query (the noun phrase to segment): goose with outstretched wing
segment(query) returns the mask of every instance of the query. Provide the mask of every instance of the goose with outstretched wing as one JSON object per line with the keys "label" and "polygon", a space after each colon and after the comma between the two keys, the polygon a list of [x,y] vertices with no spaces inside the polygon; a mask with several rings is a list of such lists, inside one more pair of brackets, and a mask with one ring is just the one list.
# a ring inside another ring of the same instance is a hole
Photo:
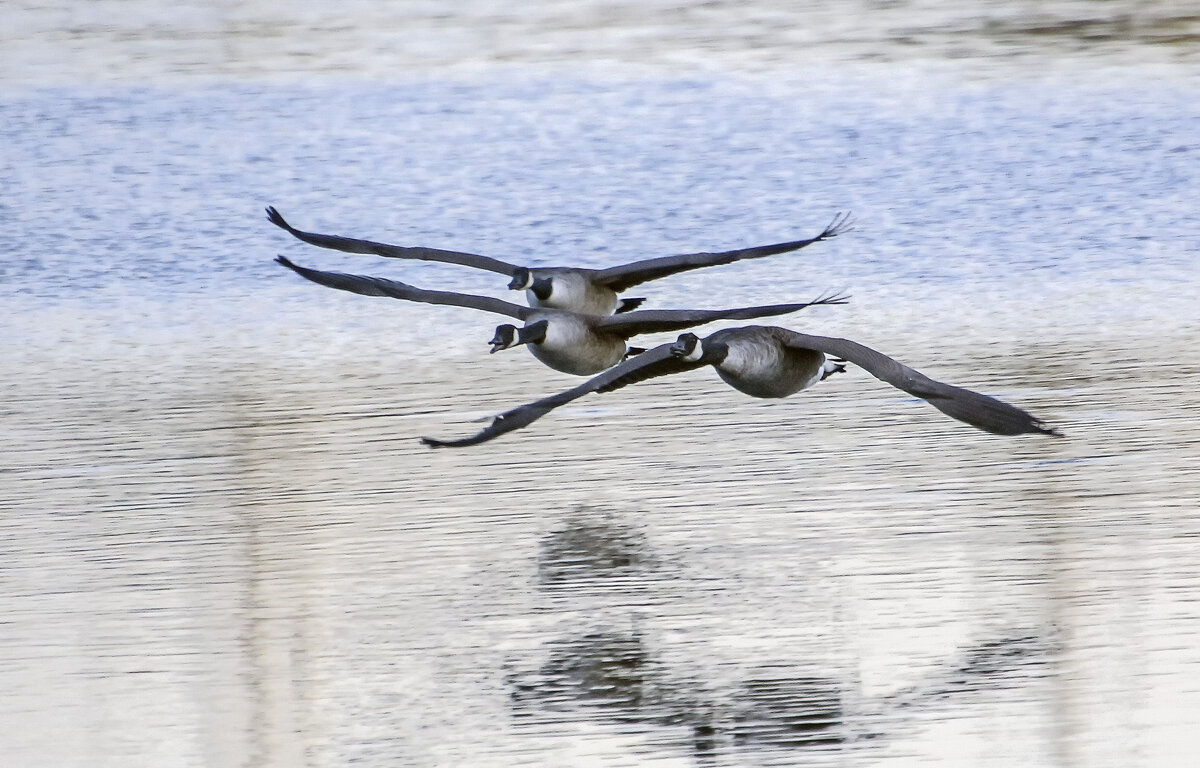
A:
{"label": "goose with outstretched wing", "polygon": [[467,266],[507,275],[511,278],[508,287],[513,290],[526,290],[528,304],[534,307],[563,309],[588,314],[605,315],[633,310],[643,302],[643,298],[621,299],[618,294],[639,284],[689,270],[753,259],[794,251],[849,231],[852,227],[850,215],[839,213],[820,234],[806,239],[721,252],[684,254],[642,260],[604,269],[561,267],[527,267],[476,254],[423,247],[400,246],[339,236],[302,231],[291,226],[274,207],[267,207],[267,215],[271,222],[301,240],[317,246],[346,252],[370,254],[393,258],[433,261]]}
{"label": "goose with outstretched wing", "polygon": [[275,261],[311,281],[329,287],[369,296],[387,297],[416,302],[471,308],[508,316],[523,321],[521,329],[509,324],[499,326],[492,341],[492,352],[525,344],[536,358],[553,369],[576,375],[592,375],[615,365],[630,354],[643,351],[627,347],[627,340],[639,334],[679,330],[723,319],[749,319],[787,314],[812,306],[847,303],[848,297],[836,294],[825,295],[809,302],[713,310],[640,310],[616,315],[600,316],[555,309],[526,307],[490,297],[422,289],[391,279],[311,269],[297,265],[281,255]]}
{"label": "goose with outstretched wing", "polygon": [[463,447],[479,444],[526,426],[556,408],[594,392],[608,392],[655,377],[664,376],[711,365],[725,382],[742,393],[761,398],[783,398],[809,387],[844,369],[847,362],[862,368],[878,379],[925,401],[947,415],[983,431],[1001,435],[1038,433],[1058,436],[1062,434],[1026,411],[983,394],[933,379],[873,349],[846,339],[808,335],[773,326],[749,326],[719,330],[703,339],[692,333],[683,333],[675,343],[661,345],[628,360],[574,388],[513,409],[496,416],[490,425],[473,436],[458,440],[422,439],[430,447]]}

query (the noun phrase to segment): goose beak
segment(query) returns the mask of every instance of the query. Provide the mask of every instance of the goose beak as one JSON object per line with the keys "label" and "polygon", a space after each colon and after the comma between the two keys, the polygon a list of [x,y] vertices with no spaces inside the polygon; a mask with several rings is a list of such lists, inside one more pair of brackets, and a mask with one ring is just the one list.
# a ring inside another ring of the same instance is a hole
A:
{"label": "goose beak", "polygon": [[511,290],[521,290],[526,289],[530,285],[532,274],[528,268],[518,267],[514,271],[507,287]]}

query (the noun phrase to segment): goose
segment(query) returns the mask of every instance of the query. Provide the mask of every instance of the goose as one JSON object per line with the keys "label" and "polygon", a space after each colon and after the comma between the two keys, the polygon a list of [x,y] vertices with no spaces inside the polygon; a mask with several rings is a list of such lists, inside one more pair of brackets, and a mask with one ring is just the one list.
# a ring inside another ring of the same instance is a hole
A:
{"label": "goose", "polygon": [[526,267],[481,255],[416,246],[406,247],[338,236],[301,231],[291,226],[274,207],[266,207],[268,220],[301,240],[317,246],[352,253],[374,254],[385,257],[442,262],[472,267],[507,275],[511,278],[508,289],[525,290],[528,303],[534,307],[565,309],[587,314],[606,315],[634,310],[643,302],[643,298],[621,299],[618,294],[636,285],[692,269],[720,265],[793,251],[852,230],[851,214],[838,213],[827,227],[815,237],[788,242],[715,253],[697,253],[646,259],[604,269],[561,267]]}
{"label": "goose", "polygon": [[678,373],[710,365],[716,368],[718,376],[739,392],[758,398],[784,398],[845,370],[846,362],[859,366],[883,382],[922,399],[945,414],[981,430],[1000,435],[1034,433],[1061,436],[1060,432],[1024,410],[971,390],[939,382],[871,348],[847,339],[809,335],[774,326],[746,326],[719,330],[702,339],[690,332],[680,335],[674,343],[664,344],[626,361],[569,390],[514,408],[495,417],[491,424],[473,436],[454,441],[422,437],[422,443],[433,448],[474,446],[528,425],[554,409],[593,392],[608,392],[651,378]]}
{"label": "goose", "polygon": [[297,265],[279,255],[276,262],[317,284],[364,295],[389,297],[409,301],[472,308],[509,316],[525,322],[523,329],[507,324],[499,326],[491,343],[493,352],[525,344],[535,358],[554,370],[577,375],[592,375],[615,365],[630,354],[644,351],[625,344],[632,336],[650,332],[678,330],[722,319],[748,319],[786,314],[812,306],[848,303],[848,296],[828,294],[810,302],[714,310],[638,310],[617,315],[599,316],[548,308],[529,308],[491,297],[422,289],[390,279],[317,270]]}

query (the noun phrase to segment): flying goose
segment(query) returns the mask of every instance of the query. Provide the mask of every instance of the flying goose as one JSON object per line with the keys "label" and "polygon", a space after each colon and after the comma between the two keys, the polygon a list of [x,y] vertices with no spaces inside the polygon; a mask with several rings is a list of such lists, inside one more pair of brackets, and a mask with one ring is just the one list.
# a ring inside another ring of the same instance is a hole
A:
{"label": "flying goose", "polygon": [[456,440],[421,439],[429,447],[463,447],[482,443],[527,425],[560,406],[591,393],[612,391],[644,380],[712,365],[727,384],[748,395],[763,398],[783,398],[809,387],[843,369],[845,362],[853,363],[884,382],[924,400],[947,415],[982,430],[1001,435],[1037,433],[1061,436],[1059,432],[1025,411],[978,392],[936,381],[897,361],[863,345],[844,339],[809,335],[774,326],[748,326],[718,330],[702,340],[691,332],[680,335],[675,343],[660,345],[607,371],[574,388],[510,410],[495,417],[490,425],[472,437]]}
{"label": "flying goose", "polygon": [[513,290],[525,290],[529,306],[570,310],[587,314],[605,315],[633,310],[643,302],[643,298],[621,299],[617,294],[642,283],[692,269],[725,264],[797,250],[849,231],[852,224],[849,213],[836,215],[830,224],[817,236],[801,240],[716,253],[696,253],[641,260],[605,269],[561,267],[525,267],[481,255],[423,247],[408,247],[302,231],[291,226],[274,207],[266,207],[268,219],[297,238],[314,245],[346,252],[370,254],[393,258],[427,260],[468,266],[507,275],[511,278],[508,287]]}
{"label": "flying goose", "polygon": [[382,296],[417,302],[465,307],[506,315],[524,321],[522,329],[507,325],[498,326],[491,352],[526,344],[534,357],[555,370],[578,375],[592,375],[615,365],[630,353],[643,351],[629,349],[625,343],[630,337],[644,333],[678,330],[722,319],[748,319],[786,314],[816,305],[845,304],[848,297],[836,294],[823,296],[811,302],[749,307],[721,310],[639,310],[617,315],[597,316],[556,309],[525,307],[491,297],[421,289],[401,282],[382,278],[316,270],[299,266],[279,255],[277,262],[315,283],[368,296]]}

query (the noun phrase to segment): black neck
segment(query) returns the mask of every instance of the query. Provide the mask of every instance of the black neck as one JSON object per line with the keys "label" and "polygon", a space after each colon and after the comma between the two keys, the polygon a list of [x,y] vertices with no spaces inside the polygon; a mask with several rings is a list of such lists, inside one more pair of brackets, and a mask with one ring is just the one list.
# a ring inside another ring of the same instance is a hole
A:
{"label": "black neck", "polygon": [[538,320],[521,328],[519,334],[521,343],[532,344],[540,343],[545,340],[547,330],[549,324],[547,320]]}

